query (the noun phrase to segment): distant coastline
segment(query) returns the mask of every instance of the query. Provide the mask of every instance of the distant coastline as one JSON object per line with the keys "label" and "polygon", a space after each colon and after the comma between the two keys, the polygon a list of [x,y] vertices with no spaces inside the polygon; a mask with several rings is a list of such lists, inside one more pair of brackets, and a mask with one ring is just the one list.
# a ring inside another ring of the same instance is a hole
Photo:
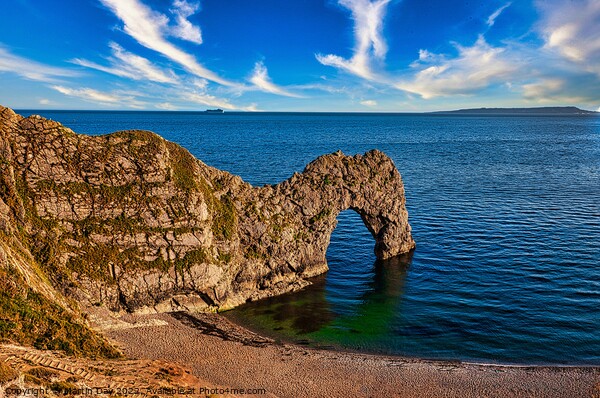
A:
{"label": "distant coastline", "polygon": [[543,107],[521,108],[478,108],[464,109],[445,111],[427,112],[431,114],[451,114],[474,115],[562,115],[560,116],[569,115],[600,115],[600,112],[584,110],[573,106],[565,106],[563,107]]}
{"label": "distant coastline", "polygon": [[508,116],[512,115],[555,116],[599,116],[600,112],[585,110],[572,106],[565,106],[563,107],[543,107],[521,108],[476,108],[422,112],[415,111],[411,112],[349,112],[301,111],[243,111],[235,110],[226,112],[221,109],[193,110],[178,110],[174,111],[158,110],[139,110],[75,109],[32,109],[25,108],[15,109],[18,113],[28,116],[32,114],[39,114],[45,117],[47,113],[108,113],[131,114],[144,113],[167,114],[171,113],[188,114],[226,114],[230,115],[251,114],[259,115],[270,114],[335,115],[483,115],[489,116],[500,115],[504,115]]}

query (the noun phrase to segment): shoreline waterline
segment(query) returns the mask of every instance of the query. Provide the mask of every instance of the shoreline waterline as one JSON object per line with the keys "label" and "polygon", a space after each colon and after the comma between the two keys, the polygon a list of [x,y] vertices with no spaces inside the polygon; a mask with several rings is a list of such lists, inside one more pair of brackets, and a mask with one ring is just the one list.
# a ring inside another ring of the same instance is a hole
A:
{"label": "shoreline waterline", "polygon": [[[592,364],[544,363],[525,363],[517,362],[513,363],[498,361],[477,361],[454,358],[442,358],[418,356],[414,356],[403,354],[392,354],[388,353],[355,349],[340,346],[321,344],[317,342],[302,342],[298,340],[282,338],[274,333],[269,333],[256,327],[249,325],[237,316],[232,314],[236,308],[218,313],[218,315],[222,316],[239,327],[247,330],[264,338],[272,340],[272,344],[279,345],[292,345],[310,350],[338,352],[342,353],[371,356],[379,358],[397,359],[401,360],[431,363],[454,364],[459,364],[479,366],[515,368],[525,369],[546,368],[581,368],[600,369],[600,364]],[[188,313],[189,316],[194,316],[194,313]],[[285,293],[292,294],[296,292]]]}
{"label": "shoreline waterline", "polygon": [[119,344],[129,358],[161,359],[178,363],[189,367],[195,376],[220,385],[266,388],[273,396],[321,396],[330,397],[353,396],[383,396],[426,397],[446,396],[477,397],[484,391],[495,396],[589,397],[600,392],[600,366],[538,366],[485,364],[456,361],[444,361],[317,349],[277,341],[260,335],[235,323],[221,314],[179,314],[125,315],[121,319],[134,327],[103,331],[106,335]]}

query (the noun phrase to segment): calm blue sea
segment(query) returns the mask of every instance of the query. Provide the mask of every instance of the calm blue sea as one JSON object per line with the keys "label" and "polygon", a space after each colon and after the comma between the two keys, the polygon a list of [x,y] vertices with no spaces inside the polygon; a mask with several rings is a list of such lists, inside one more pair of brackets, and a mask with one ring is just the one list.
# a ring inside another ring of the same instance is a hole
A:
{"label": "calm blue sea", "polygon": [[328,251],[329,273],[301,292],[243,306],[228,314],[263,333],[304,344],[400,355],[490,362],[562,364],[600,364],[600,117],[503,116],[466,116],[365,114],[226,113],[222,115],[178,113],[34,111],[63,123],[80,133],[101,134],[124,129],[148,129],[182,145],[207,164],[239,175],[254,185],[280,183],[319,155],[340,150],[350,155],[376,148],[388,154],[395,162],[405,182],[408,211],[417,247],[413,254],[387,262],[375,262],[372,239],[359,217],[350,210],[341,214]]}

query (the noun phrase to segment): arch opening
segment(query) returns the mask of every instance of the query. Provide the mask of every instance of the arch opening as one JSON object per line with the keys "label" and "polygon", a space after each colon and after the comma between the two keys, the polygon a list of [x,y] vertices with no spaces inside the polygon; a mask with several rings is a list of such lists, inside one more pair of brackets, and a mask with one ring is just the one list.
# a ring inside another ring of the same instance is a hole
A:
{"label": "arch opening", "polygon": [[329,270],[325,277],[325,287],[326,293],[334,302],[338,303],[336,312],[353,312],[360,304],[360,298],[371,290],[375,274],[375,267],[376,257],[374,251],[375,242],[372,232],[368,229],[359,213],[352,208],[339,213],[337,217],[337,224],[331,235],[326,255]]}

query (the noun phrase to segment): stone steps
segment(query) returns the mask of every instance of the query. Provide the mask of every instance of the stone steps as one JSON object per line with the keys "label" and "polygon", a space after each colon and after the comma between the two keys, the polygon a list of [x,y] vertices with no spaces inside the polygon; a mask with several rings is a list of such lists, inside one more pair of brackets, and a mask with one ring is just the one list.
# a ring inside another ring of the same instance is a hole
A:
{"label": "stone steps", "polygon": [[70,366],[59,360],[46,357],[42,355],[36,354],[28,353],[23,356],[24,359],[29,361],[35,364],[50,368],[63,372],[78,376],[82,378],[87,381],[91,381],[94,379],[94,375],[88,372],[83,369]]}

